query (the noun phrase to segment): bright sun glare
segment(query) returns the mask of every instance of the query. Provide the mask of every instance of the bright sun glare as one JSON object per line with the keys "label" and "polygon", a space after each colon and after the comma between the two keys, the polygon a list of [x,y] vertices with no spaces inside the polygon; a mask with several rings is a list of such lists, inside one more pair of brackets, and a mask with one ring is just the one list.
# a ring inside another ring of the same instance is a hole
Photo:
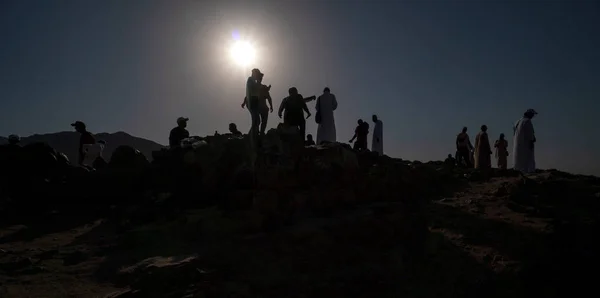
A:
{"label": "bright sun glare", "polygon": [[241,66],[247,66],[254,62],[255,58],[255,50],[253,46],[249,42],[245,41],[236,41],[230,49],[230,53],[231,57],[235,63]]}

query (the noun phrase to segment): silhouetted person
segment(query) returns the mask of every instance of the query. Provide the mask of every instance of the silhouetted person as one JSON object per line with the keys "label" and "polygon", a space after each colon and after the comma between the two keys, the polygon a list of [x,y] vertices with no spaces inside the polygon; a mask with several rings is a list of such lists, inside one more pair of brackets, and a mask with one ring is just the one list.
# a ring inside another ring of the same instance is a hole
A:
{"label": "silhouetted person", "polygon": [[464,162],[466,166],[470,168],[472,163],[471,162],[471,156],[470,152],[473,148],[467,133],[467,127],[463,127],[462,132],[458,134],[456,139],[457,159],[457,163],[460,164]]}
{"label": "silhouetted person", "polygon": [[180,116],[177,120],[177,126],[170,131],[169,140],[169,146],[170,148],[174,148],[181,147],[181,141],[187,138],[189,138],[189,133],[187,129],[186,129],[189,118],[181,117]]}
{"label": "silhouetted person", "polygon": [[337,100],[334,94],[330,93],[330,90],[327,86],[324,90],[322,95],[317,98],[316,105],[317,117],[316,115],[315,120],[318,124],[317,137],[317,143],[320,144],[323,142],[336,142],[336,130],[334,112],[337,108],[338,104]]}
{"label": "silhouetted person", "polygon": [[16,146],[20,147],[20,136],[13,134],[11,134],[8,138],[9,145],[12,146]]}
{"label": "silhouetted person", "polygon": [[229,129],[230,133],[236,136],[241,136],[242,134],[237,128],[236,124],[234,123],[230,123],[229,125]]}
{"label": "silhouetted person", "polygon": [[[272,99],[270,93],[271,85],[267,86],[262,84],[264,74],[260,73],[256,82],[261,86],[257,87],[259,88],[258,102],[257,111],[259,117],[260,127],[260,134],[264,135],[268,121],[269,112],[273,113],[273,108]],[[250,109],[247,98],[246,96],[242,104],[243,109],[246,105]],[[268,106],[266,105],[268,101]]]}
{"label": "silhouetted person", "polygon": [[495,156],[497,160],[497,164],[498,168],[503,169],[507,169],[507,158],[509,154],[507,149],[508,147],[508,143],[506,139],[505,141],[505,135],[501,132],[499,139],[495,141],[494,148],[495,146]]}
{"label": "silhouetted person", "polygon": [[356,138],[356,142],[354,144],[353,148],[358,151],[368,150],[367,149],[367,143],[369,127],[368,123],[364,122],[361,118],[357,122],[358,124],[355,130],[355,133],[353,137],[349,142],[352,143]]}
{"label": "silhouetted person", "polygon": [[524,114],[524,116],[515,124],[514,129],[513,152],[513,161],[514,169],[526,173],[530,173],[535,172],[536,166],[534,150],[536,139],[532,122],[533,117],[539,113],[532,109],[528,109]]}
{"label": "silhouetted person", "polygon": [[316,145],[314,139],[313,141],[313,137],[312,134],[308,134],[306,138],[305,145],[306,146],[312,146]]}
{"label": "silhouetted person", "polygon": [[376,152],[381,156],[383,155],[383,125],[382,121],[378,119],[377,115],[373,115],[372,118],[373,122],[375,123],[374,128],[372,139],[372,146],[371,151]]}
{"label": "silhouetted person", "polygon": [[84,122],[80,121],[75,122],[70,125],[75,128],[75,130],[81,134],[79,143],[78,154],[78,164],[82,166],[86,155],[85,145],[89,145],[97,143],[94,136],[88,131]]}
{"label": "silhouetted person", "polygon": [[[301,95],[295,87],[291,87],[289,90],[289,96],[283,99],[278,112],[278,116],[282,119],[282,112],[284,123],[288,126],[295,126],[299,128],[300,134],[302,138],[303,143],[305,139],[305,128],[306,124],[305,119],[307,119],[311,116],[311,114],[306,104],[307,100]],[[305,111],[307,115],[306,118],[303,116]]]}
{"label": "silhouetted person", "polygon": [[259,69],[255,68],[251,71],[251,76],[247,78],[246,87],[246,99],[242,107],[246,104],[247,105],[251,115],[251,128],[249,134],[252,142],[256,142],[258,137],[260,120],[259,111],[259,99],[261,94],[262,84],[258,81],[264,76]]}
{"label": "silhouetted person", "polygon": [[475,164],[475,168],[483,169],[487,169],[491,168],[491,156],[492,152],[487,131],[487,126],[482,124],[481,130],[478,134],[475,139],[475,148],[474,152]]}

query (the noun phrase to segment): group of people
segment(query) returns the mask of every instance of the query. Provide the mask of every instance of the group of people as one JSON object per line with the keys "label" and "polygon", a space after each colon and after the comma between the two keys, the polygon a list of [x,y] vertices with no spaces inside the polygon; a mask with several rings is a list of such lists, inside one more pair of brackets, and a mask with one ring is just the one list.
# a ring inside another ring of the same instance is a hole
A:
{"label": "group of people", "polygon": [[[299,93],[296,87],[290,87],[288,91],[288,96],[283,99],[278,111],[278,116],[283,119],[284,125],[297,128],[302,139],[307,145],[315,144],[311,134],[306,139],[306,120],[312,115],[307,105],[310,101],[316,100],[316,111],[315,120],[318,125],[316,144],[321,144],[325,142],[337,142],[334,112],[338,106],[337,98],[328,87],[324,88],[322,95],[306,97]],[[252,140],[258,140],[265,132],[269,112],[273,112],[273,105],[270,93],[271,86],[262,85],[264,75],[260,70],[255,68],[246,82],[246,95],[241,106],[249,109],[251,117],[251,128],[249,134]],[[367,150],[367,137],[369,130],[369,124],[359,119],[359,125],[355,131],[355,135],[350,142],[356,141],[354,148],[358,150]],[[372,150],[383,156],[383,122],[373,115],[375,125],[373,137]]]}
{"label": "group of people", "polygon": [[[467,131],[467,127],[463,127],[462,131],[456,136],[456,153],[454,159],[450,154],[447,161],[456,163],[468,167],[472,167],[484,169],[492,167],[491,154],[495,153],[498,168],[506,170],[509,153],[508,148],[508,143],[503,132],[494,143],[494,151],[493,153],[490,144],[486,125],[482,125],[481,130],[477,135],[475,139],[475,146],[471,144]],[[513,163],[514,169],[527,173],[535,172],[536,167],[534,150],[536,140],[533,125],[531,120],[538,113],[534,110],[530,109],[526,111],[521,119],[517,121],[513,127]]]}
{"label": "group of people", "polygon": [[[336,142],[336,130],[334,113],[338,105],[337,99],[328,87],[324,88],[323,94],[318,97],[312,96],[304,98],[294,86],[288,89],[289,95],[283,99],[278,111],[278,116],[283,119],[285,126],[297,127],[304,144],[309,145],[321,144],[325,142]],[[508,148],[509,144],[502,132],[499,137],[494,143],[493,148],[490,144],[486,125],[482,125],[481,130],[475,138],[475,145],[471,143],[466,127],[456,136],[456,153],[454,157],[450,154],[445,162],[483,169],[492,167],[491,156],[494,152],[498,168],[506,170],[509,153]],[[273,111],[273,105],[270,93],[271,86],[262,85],[263,74],[257,69],[253,69],[252,74],[247,80],[245,97],[242,104],[242,108],[248,108],[251,115],[252,123],[249,135],[252,141],[258,141],[261,135],[265,134],[269,113]],[[513,127],[513,161],[514,169],[527,173],[534,172],[536,167],[534,150],[536,139],[531,119],[538,113],[534,110],[529,108]],[[77,121],[71,125],[81,134],[78,151],[79,153],[78,164],[91,164],[95,159],[102,158],[102,152],[106,144],[103,140],[96,142],[95,138],[86,128],[85,122]],[[358,151],[368,150],[369,123],[359,118],[354,135],[349,142],[354,144],[354,149]],[[171,130],[169,137],[169,144],[171,148],[179,147],[182,140],[189,138],[190,134],[186,128],[189,118],[179,117],[177,121],[177,126]],[[372,137],[371,150],[383,156],[383,123],[377,116],[373,114],[374,129]],[[318,125],[316,144],[311,134],[305,137],[306,120],[312,115],[306,103],[316,99],[316,121]],[[229,131],[234,135],[243,135],[232,122],[229,126]],[[10,144],[19,144],[19,137],[12,134],[9,138]]]}

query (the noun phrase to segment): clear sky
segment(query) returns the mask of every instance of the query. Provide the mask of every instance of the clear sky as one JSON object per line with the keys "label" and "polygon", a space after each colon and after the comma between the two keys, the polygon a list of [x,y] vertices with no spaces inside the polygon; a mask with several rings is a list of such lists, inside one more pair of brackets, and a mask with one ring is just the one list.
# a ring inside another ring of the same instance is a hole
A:
{"label": "clear sky", "polygon": [[[195,136],[227,131],[228,122],[236,122],[241,130],[246,131],[250,122],[248,111],[240,107],[249,70],[256,65],[265,74],[264,83],[271,84],[276,109],[290,86],[296,86],[304,96],[318,94],[328,85],[339,101],[336,117],[338,141],[347,142],[351,137],[358,118],[369,119],[374,112],[384,121],[384,149],[389,156],[421,160],[442,159],[454,150],[455,136],[463,126],[468,126],[472,141],[482,124],[487,124],[492,142],[502,132],[511,137],[513,123],[530,107],[540,112],[534,123],[538,141],[536,149],[538,167],[600,175],[600,127],[596,119],[600,112],[600,5],[598,1],[491,1],[282,0],[274,1],[146,0],[62,1],[3,0],[0,6],[0,135],[44,133],[69,130],[71,121],[84,120],[92,132],[124,131],[165,144],[178,116],[190,117],[189,130]],[[257,63],[244,69],[232,63],[227,51],[233,32],[257,45]],[[313,118],[308,120],[307,132],[316,134],[316,126]],[[274,112],[268,126],[275,127],[279,120]]]}

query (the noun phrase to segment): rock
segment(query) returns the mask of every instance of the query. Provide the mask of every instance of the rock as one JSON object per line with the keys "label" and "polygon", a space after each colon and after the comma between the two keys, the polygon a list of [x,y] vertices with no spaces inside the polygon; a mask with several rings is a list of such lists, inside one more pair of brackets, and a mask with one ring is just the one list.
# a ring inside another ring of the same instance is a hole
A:
{"label": "rock", "polygon": [[11,261],[4,263],[0,263],[0,270],[11,272],[26,268],[31,266],[35,263],[30,259],[32,258],[17,257],[15,259],[14,257]]}
{"label": "rock", "polygon": [[112,154],[109,164],[112,167],[137,168],[142,168],[146,167],[149,163],[146,157],[138,150],[132,147],[123,145],[116,148]]}
{"label": "rock", "polygon": [[88,253],[83,251],[78,250],[76,251],[71,253],[67,255],[63,258],[63,263],[65,266],[69,266],[76,265],[85,261],[90,257]]}
{"label": "rock", "polygon": [[[154,257],[146,259],[132,266],[119,270],[118,285],[128,285],[131,289],[131,291],[120,294],[125,296],[112,296],[115,297],[154,297],[158,293],[169,293],[171,297],[181,297],[188,285],[192,282],[200,282],[205,274],[199,260],[196,256],[182,256],[178,257]],[[127,296],[135,294],[140,296]]]}

